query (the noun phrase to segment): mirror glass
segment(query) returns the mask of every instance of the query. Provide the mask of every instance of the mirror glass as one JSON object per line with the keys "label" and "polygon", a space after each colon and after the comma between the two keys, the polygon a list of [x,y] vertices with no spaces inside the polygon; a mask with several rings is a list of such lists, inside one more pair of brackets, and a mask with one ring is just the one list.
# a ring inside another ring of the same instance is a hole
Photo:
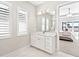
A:
{"label": "mirror glass", "polygon": [[[53,30],[54,28],[54,24],[53,15],[52,15],[49,13],[43,13],[45,14],[38,15],[37,26],[37,30],[40,31],[45,32],[49,32]],[[53,28],[52,29],[52,27],[53,27]]]}

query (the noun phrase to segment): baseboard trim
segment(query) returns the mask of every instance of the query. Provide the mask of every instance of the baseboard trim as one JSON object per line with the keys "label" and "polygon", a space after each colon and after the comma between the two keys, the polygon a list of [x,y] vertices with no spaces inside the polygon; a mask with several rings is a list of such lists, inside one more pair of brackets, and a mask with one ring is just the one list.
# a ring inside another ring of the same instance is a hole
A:
{"label": "baseboard trim", "polygon": [[56,53],[56,50],[54,53],[50,53],[41,49],[36,47],[32,45],[29,46],[32,47],[44,52],[50,55],[52,55]]}

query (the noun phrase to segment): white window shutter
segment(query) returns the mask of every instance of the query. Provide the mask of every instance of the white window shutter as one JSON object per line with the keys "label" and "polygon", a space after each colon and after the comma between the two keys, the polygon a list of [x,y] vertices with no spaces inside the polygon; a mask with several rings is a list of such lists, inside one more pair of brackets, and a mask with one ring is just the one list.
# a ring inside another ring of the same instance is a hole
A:
{"label": "white window shutter", "polygon": [[9,25],[9,17],[10,13],[8,5],[2,4],[0,4],[0,39],[4,38],[8,38],[10,36]]}
{"label": "white window shutter", "polygon": [[27,34],[27,12],[23,11],[24,10],[19,10],[18,13],[18,21],[17,25],[18,23],[17,27],[18,25],[17,29],[18,27],[17,33],[18,31],[18,35],[23,35]]}

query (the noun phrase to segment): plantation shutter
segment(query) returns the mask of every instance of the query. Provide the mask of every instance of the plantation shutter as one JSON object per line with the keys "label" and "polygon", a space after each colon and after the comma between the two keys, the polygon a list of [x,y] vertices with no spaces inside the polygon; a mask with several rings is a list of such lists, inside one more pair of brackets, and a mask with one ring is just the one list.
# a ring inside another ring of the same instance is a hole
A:
{"label": "plantation shutter", "polygon": [[4,4],[0,4],[0,39],[3,38],[9,37],[10,36],[9,25],[9,17],[10,13],[9,8],[8,6]]}

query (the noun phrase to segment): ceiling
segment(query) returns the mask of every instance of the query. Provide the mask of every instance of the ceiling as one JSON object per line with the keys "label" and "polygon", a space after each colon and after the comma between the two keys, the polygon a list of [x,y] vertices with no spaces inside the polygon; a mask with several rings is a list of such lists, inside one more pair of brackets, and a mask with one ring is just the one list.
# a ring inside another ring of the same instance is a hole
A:
{"label": "ceiling", "polygon": [[44,3],[46,1],[28,1],[31,3],[36,6],[37,6]]}

